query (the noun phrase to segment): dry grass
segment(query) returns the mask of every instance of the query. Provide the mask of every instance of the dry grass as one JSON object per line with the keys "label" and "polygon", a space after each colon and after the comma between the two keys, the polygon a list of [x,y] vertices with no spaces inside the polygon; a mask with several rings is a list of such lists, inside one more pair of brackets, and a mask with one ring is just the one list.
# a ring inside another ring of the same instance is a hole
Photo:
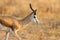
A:
{"label": "dry grass", "polygon": [[[35,24],[29,24],[24,30],[20,30],[18,33],[22,39],[23,40],[60,40],[60,0],[9,0],[11,1],[7,0],[0,0],[0,13],[1,15],[5,15],[12,16],[19,17],[23,18],[28,15],[31,11],[29,7],[29,3],[31,3],[34,9],[37,9],[37,13],[38,19],[39,19],[41,23],[37,25]],[[0,40],[2,40],[5,33],[6,32],[0,32]],[[9,40],[14,40],[12,39],[18,40],[10,34]],[[32,26],[29,26],[30,25]],[[3,33],[3,34],[2,35],[2,33]]]}

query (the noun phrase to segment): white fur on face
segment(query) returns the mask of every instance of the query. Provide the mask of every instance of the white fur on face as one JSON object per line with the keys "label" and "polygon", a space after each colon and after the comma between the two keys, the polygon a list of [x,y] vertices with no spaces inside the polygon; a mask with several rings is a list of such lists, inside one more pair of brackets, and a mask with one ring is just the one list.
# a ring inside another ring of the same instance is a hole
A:
{"label": "white fur on face", "polygon": [[[38,25],[39,21],[40,20],[38,20],[36,15],[33,15],[32,16],[32,21],[33,23],[37,23]],[[33,17],[35,16],[35,18]]]}

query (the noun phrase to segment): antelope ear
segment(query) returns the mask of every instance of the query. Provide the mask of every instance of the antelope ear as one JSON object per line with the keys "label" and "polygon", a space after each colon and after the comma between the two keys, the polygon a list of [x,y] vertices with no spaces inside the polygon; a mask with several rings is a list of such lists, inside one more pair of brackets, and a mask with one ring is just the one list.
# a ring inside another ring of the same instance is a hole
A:
{"label": "antelope ear", "polygon": [[34,13],[35,16],[36,14],[37,9],[33,11]]}

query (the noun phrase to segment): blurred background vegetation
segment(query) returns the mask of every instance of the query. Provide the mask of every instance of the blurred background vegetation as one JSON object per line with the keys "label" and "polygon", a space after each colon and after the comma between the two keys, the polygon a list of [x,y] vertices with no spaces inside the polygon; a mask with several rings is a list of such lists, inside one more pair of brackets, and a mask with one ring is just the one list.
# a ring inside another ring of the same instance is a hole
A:
{"label": "blurred background vegetation", "polygon": [[[60,0],[0,0],[0,15],[4,15],[5,17],[5,15],[9,16],[20,17],[18,18],[23,18],[28,15],[28,14],[32,12],[30,8],[29,7],[30,2],[31,3],[33,8],[36,9],[37,9],[37,16],[40,22],[41,23],[37,25],[35,24],[29,24],[25,29],[18,32],[18,33],[22,39],[23,40],[60,40]],[[8,38],[11,40],[13,40],[14,38],[12,36]],[[2,36],[0,32],[0,38],[1,40],[3,36]],[[2,32],[3,34],[5,33],[3,32]],[[31,26],[30,27],[30,25],[31,25]],[[11,34],[10,33],[10,35],[11,35]],[[16,40],[17,39],[15,39],[15,40]]]}

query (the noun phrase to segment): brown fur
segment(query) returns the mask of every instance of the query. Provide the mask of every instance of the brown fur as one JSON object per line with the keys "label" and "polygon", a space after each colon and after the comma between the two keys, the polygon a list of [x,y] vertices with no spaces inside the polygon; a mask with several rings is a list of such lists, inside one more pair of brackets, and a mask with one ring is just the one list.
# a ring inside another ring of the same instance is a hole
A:
{"label": "brown fur", "polygon": [[11,28],[13,31],[19,29],[21,26],[17,20],[17,19],[12,18],[8,16],[0,16],[0,23],[5,26]]}

